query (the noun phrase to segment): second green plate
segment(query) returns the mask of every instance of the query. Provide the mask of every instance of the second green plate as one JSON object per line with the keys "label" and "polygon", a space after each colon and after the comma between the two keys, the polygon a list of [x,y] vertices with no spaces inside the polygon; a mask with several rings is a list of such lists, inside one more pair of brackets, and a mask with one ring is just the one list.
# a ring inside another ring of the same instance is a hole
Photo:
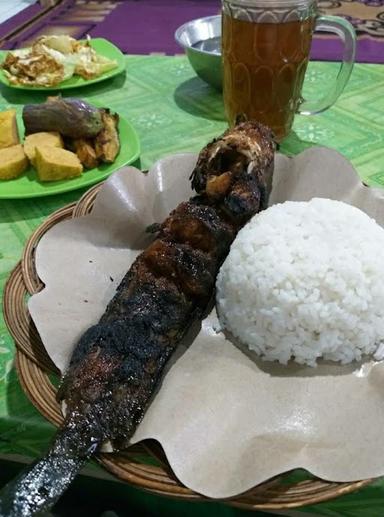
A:
{"label": "second green plate", "polygon": [[[11,88],[26,90],[43,91],[55,91],[85,86],[102,81],[115,76],[124,71],[126,66],[124,54],[114,45],[108,40],[101,38],[91,39],[91,45],[99,54],[110,59],[117,61],[117,67],[95,78],[86,80],[79,76],[74,76],[56,86],[52,87],[34,86],[16,85],[10,84],[2,69],[0,69],[0,82]],[[0,51],[0,63],[3,62],[8,51]]]}
{"label": "second green plate", "polygon": [[[114,163],[110,164],[103,164],[96,168],[84,171],[82,175],[76,178],[51,182],[39,182],[35,170],[31,167],[21,176],[16,179],[4,181],[0,181],[0,199],[14,199],[29,198],[52,195],[74,190],[95,184],[105,179],[113,172],[123,166],[134,162],[140,155],[140,147],[138,135],[130,123],[125,119],[120,116],[119,123],[119,134],[121,145],[120,151]],[[19,132],[22,140],[24,133],[23,123],[19,114],[18,121]]]}

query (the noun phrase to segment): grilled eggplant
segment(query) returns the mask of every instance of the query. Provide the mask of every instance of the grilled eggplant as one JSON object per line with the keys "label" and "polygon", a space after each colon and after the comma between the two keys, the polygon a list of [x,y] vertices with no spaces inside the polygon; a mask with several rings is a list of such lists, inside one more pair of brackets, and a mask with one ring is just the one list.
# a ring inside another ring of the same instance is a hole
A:
{"label": "grilled eggplant", "polygon": [[26,134],[48,131],[59,131],[64,137],[79,138],[88,138],[95,137],[103,129],[103,123],[100,110],[90,105],[81,99],[73,98],[49,97],[45,103],[39,104],[31,104],[24,107],[22,116]]}

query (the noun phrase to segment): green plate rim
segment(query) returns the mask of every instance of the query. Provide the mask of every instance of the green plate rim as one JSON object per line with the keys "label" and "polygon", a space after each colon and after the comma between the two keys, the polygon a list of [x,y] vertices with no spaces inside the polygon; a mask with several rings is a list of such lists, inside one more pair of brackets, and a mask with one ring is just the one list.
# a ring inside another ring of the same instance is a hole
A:
{"label": "green plate rim", "polygon": [[[58,190],[46,190],[39,192],[4,194],[1,193],[1,185],[6,183],[0,179],[0,199],[4,200],[17,199],[28,199],[44,197],[61,194],[91,186],[101,182],[118,170],[132,163],[140,157],[141,151],[140,139],[136,130],[129,120],[119,114],[120,121],[122,121],[126,125],[126,129],[130,132],[133,138],[130,142],[132,146],[132,154],[126,162],[121,164],[117,164],[114,168],[114,163],[110,164],[106,164],[108,168],[108,171],[99,170],[100,174],[95,177],[87,179],[85,177],[81,185],[76,184],[72,184],[70,179],[64,184],[58,185]],[[91,102],[90,104],[100,107],[99,103]],[[54,187],[56,182],[51,182],[50,186]],[[85,172],[85,176],[89,172],[96,169],[92,169]],[[5,180],[10,183],[16,180]]]}
{"label": "green plate rim", "polygon": [[[77,79],[79,82],[75,84],[65,84],[69,81],[73,81],[73,77],[56,86],[45,87],[43,86],[36,86],[14,85],[9,82],[4,72],[0,68],[0,82],[6,86],[13,89],[29,91],[57,91],[75,88],[79,88],[100,82],[115,77],[126,70],[125,56],[118,47],[108,40],[104,38],[91,38],[91,45],[95,44],[96,47],[101,44],[110,48],[117,57],[113,57],[118,61],[118,66],[115,68],[93,79],[86,80],[81,78]],[[5,56],[10,50],[0,50],[0,65],[4,60]],[[107,56],[98,50],[101,55]],[[78,40],[84,42],[87,40]]]}

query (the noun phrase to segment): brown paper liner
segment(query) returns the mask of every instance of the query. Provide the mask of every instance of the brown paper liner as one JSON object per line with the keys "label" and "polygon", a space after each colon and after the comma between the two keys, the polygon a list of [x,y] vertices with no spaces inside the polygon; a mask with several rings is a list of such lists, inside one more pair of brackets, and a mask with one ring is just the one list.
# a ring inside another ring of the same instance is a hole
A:
{"label": "brown paper liner", "polygon": [[[27,305],[27,296],[38,292],[43,287],[36,273],[34,261],[34,252],[41,237],[53,226],[62,220],[85,215],[91,211],[95,197],[101,186],[97,185],[84,194],[77,204],[69,205],[55,212],[32,234],[25,247],[21,260],[11,274],[5,286],[3,303],[5,320],[16,345],[16,366],[20,383],[27,396],[42,415],[56,426],[60,425],[62,418],[59,405],[55,398],[56,390],[49,378],[50,373],[58,373],[48,356],[28,312]],[[101,454],[97,456],[98,461],[109,471],[123,481],[156,494],[187,500],[204,501],[208,499],[183,486],[173,475],[160,446],[150,441],[146,441],[132,446],[125,453]],[[355,491],[371,483],[371,479],[354,482],[338,483],[315,479],[289,484],[285,481],[286,474],[265,482],[242,495],[222,501],[226,504],[249,510],[273,510],[293,508],[317,503],[335,498]],[[156,460],[158,465],[150,464]]]}

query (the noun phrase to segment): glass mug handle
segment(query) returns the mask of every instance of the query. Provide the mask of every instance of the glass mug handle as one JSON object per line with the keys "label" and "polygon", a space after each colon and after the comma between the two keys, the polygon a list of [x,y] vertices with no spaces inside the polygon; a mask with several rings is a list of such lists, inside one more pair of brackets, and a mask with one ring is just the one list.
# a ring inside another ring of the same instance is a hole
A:
{"label": "glass mug handle", "polygon": [[312,115],[324,111],[334,104],[337,99],[343,91],[348,81],[351,74],[355,58],[356,46],[356,36],[354,28],[348,21],[336,16],[327,16],[318,16],[316,20],[315,31],[327,32],[331,32],[340,37],[344,45],[343,58],[337,77],[331,88],[321,99],[313,101],[302,99],[297,112],[304,115]]}

